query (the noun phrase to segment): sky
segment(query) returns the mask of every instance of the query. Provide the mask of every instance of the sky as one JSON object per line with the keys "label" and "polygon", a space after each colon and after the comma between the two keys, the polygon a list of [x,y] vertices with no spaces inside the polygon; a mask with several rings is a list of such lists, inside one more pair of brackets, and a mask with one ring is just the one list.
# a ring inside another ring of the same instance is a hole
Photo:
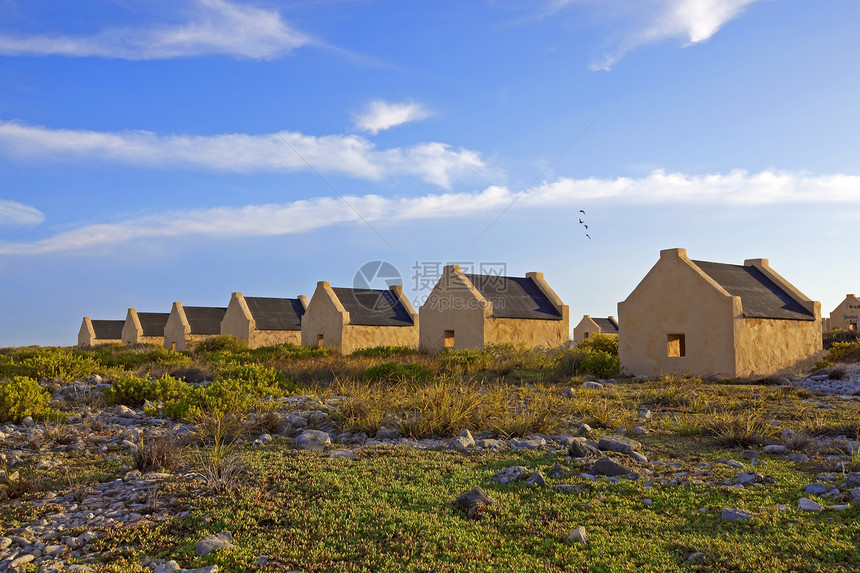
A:
{"label": "sky", "polygon": [[761,257],[829,314],[848,293],[860,293],[860,266],[856,253],[860,212],[860,3],[852,0],[446,0],[419,2],[352,0],[0,0],[0,346],[75,344],[82,317],[123,320],[129,306],[145,312],[168,312],[174,300],[190,306],[227,306],[233,290],[249,296],[312,296],[318,280],[351,287],[364,264],[379,260],[394,265],[417,309],[445,264],[515,276],[539,270],[570,309],[571,329],[583,315],[611,316],[667,248],[686,248],[690,258],[738,264]]}

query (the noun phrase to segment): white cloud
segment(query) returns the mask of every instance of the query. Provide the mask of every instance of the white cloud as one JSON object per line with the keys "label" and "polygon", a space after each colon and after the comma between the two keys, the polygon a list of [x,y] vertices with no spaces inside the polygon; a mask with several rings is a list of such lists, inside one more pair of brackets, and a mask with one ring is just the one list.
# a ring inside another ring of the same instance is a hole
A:
{"label": "white cloud", "polygon": [[374,135],[381,131],[403,124],[424,119],[431,115],[429,111],[419,104],[411,102],[407,103],[397,103],[375,100],[369,103],[365,111],[355,116],[354,122],[357,129],[369,132]]}
{"label": "white cloud", "polygon": [[[628,52],[640,46],[657,43],[671,39],[680,39],[688,46],[707,41],[719,31],[725,24],[741,15],[747,6],[764,0],[615,0],[611,2],[600,0],[592,3],[612,17],[630,20],[630,27],[623,34],[617,46],[602,57],[588,66],[592,70],[609,70]],[[550,10],[554,11],[571,4],[581,4],[584,0],[554,0],[550,5]]]}
{"label": "white cloud", "polygon": [[356,135],[311,136],[287,131],[267,135],[225,134],[208,136],[174,135],[161,136],[148,131],[104,132],[54,129],[15,122],[0,122],[0,153],[14,157],[43,161],[47,159],[101,161],[160,168],[179,167],[241,172],[306,170],[309,164],[319,172],[335,173],[376,181],[393,176],[411,176],[448,189],[454,179],[485,174],[489,171],[478,152],[434,142],[400,148],[378,149],[366,138]]}
{"label": "white cloud", "polygon": [[8,200],[0,200],[0,226],[7,225],[38,225],[44,221],[44,215],[36,208]]}
{"label": "white cloud", "polygon": [[390,198],[374,195],[345,198],[355,211],[338,199],[325,197],[282,204],[257,205],[238,208],[216,208],[164,213],[72,229],[35,242],[0,243],[0,255],[26,255],[81,250],[95,246],[116,244],[134,240],[184,236],[239,237],[295,234],[335,225],[360,222],[357,212],[368,222],[383,221],[387,224],[418,219],[463,217],[478,214],[496,214],[516,201],[517,208],[578,208],[602,201],[636,204],[693,203],[751,206],[784,203],[810,203],[860,204],[860,176],[838,174],[821,176],[790,172],[768,171],[753,174],[737,169],[726,174],[690,175],[658,170],[643,178],[597,178],[575,179],[565,178],[541,184],[527,191],[516,193],[504,187],[494,185],[478,192],[434,194],[411,198]]}
{"label": "white cloud", "polygon": [[311,39],[285,23],[278,12],[222,0],[190,0],[189,20],[181,25],[159,27],[148,29],[111,29],[92,36],[16,36],[0,33],[0,54],[40,56],[49,55],[113,58],[132,60],[147,60],[220,54],[253,59],[271,59],[285,54],[296,48],[310,43]]}

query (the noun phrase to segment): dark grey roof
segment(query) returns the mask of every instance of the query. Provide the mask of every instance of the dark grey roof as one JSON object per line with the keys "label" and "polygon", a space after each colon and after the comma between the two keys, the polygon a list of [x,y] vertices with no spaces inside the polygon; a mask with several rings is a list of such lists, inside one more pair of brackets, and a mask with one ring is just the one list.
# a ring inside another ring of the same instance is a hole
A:
{"label": "dark grey roof", "polygon": [[210,335],[220,335],[221,331],[220,324],[226,312],[227,308],[211,307],[199,307],[183,306],[185,314],[191,328],[191,334]]}
{"label": "dark grey roof", "polygon": [[613,319],[609,318],[596,318],[592,317],[591,319],[598,325],[603,333],[618,333],[618,325]]}
{"label": "dark grey roof", "polygon": [[301,318],[305,310],[303,304],[298,299],[257,297],[244,297],[258,330],[278,330],[301,331]]}
{"label": "dark grey roof", "polygon": [[512,277],[488,275],[467,274],[465,275],[485,298],[493,303],[493,316],[503,318],[561,320],[562,316],[533,280],[527,277]]}
{"label": "dark grey roof", "polygon": [[122,338],[122,332],[124,324],[124,320],[91,320],[96,339],[113,339],[118,340]]}
{"label": "dark grey roof", "polygon": [[142,330],[142,336],[163,337],[166,323],[169,317],[169,313],[156,313],[138,312],[137,314]]}
{"label": "dark grey roof", "polygon": [[696,265],[730,294],[741,298],[744,317],[751,318],[766,318],[810,321],[814,320],[814,315],[755,267],[700,261],[691,261]]}
{"label": "dark grey roof", "polygon": [[414,326],[414,321],[395,293],[389,290],[340,288],[332,288],[334,292],[347,312],[350,312],[350,324],[378,326]]}

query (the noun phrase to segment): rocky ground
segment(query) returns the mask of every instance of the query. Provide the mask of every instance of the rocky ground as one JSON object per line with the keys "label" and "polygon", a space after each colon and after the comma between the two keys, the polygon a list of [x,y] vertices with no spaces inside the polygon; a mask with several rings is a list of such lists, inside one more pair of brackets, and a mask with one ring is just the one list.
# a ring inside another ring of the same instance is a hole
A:
{"label": "rocky ground", "polygon": [[[639,411],[639,424],[628,437],[622,429],[598,438],[586,424],[580,425],[575,435],[534,435],[523,438],[499,439],[491,431],[473,434],[467,431],[452,439],[409,440],[390,428],[381,428],[373,435],[337,432],[331,419],[342,399],[319,400],[310,396],[283,398],[277,412],[258,422],[257,427],[270,427],[272,431],[248,437],[249,446],[261,446],[272,440],[288,438],[284,447],[325,451],[330,457],[354,457],[367,448],[395,446],[423,449],[448,449],[461,452],[516,450],[545,450],[559,454],[559,463],[546,469],[546,474],[569,482],[554,485],[560,489],[579,489],[590,481],[642,480],[644,488],[701,484],[724,488],[767,488],[772,479],[756,471],[761,459],[778,455],[798,464],[810,460],[806,453],[792,450],[798,440],[791,430],[784,431],[782,442],[740,452],[745,461],[723,460],[716,464],[736,469],[734,478],[724,478],[725,472],[714,472],[714,464],[656,460],[635,438],[651,432],[651,412]],[[188,508],[176,499],[164,499],[157,494],[160,481],[180,478],[198,483],[204,492],[203,478],[192,470],[174,474],[143,473],[127,465],[118,469],[121,478],[76,488],[69,494],[43,493],[35,499],[6,502],[15,508],[27,504],[52,508],[45,517],[0,535],[0,573],[29,570],[42,572],[89,571],[99,555],[94,543],[105,529],[173,519],[187,514]],[[55,393],[55,405],[72,414],[59,427],[34,422],[30,419],[0,427],[0,443],[6,464],[0,475],[7,483],[22,479],[21,470],[37,474],[57,470],[69,456],[86,454],[122,467],[145,439],[168,434],[192,443],[197,429],[191,425],[146,415],[142,410],[120,406],[103,408],[95,407],[103,382],[97,378],[63,387]],[[842,435],[804,444],[811,451],[829,452],[818,460],[828,469],[805,487],[805,493],[832,502],[826,505],[801,497],[796,508],[780,507],[780,511],[796,510],[809,512],[840,511],[860,503],[860,473],[843,471],[860,443]],[[860,366],[847,371],[844,379],[834,379],[825,374],[787,381],[808,390],[839,395],[844,400],[860,400]],[[513,465],[490,478],[499,484],[522,480],[536,487],[548,487],[544,474]],[[459,497],[454,503],[471,515],[494,502],[480,487]],[[229,531],[217,539],[200,540],[198,555],[230,544]],[[150,559],[143,564],[160,573],[183,571],[174,563]],[[728,507],[719,509],[724,520],[750,519],[750,513]],[[580,528],[571,533],[571,542],[587,541],[587,533]],[[596,390],[614,381],[585,382]],[[198,571],[216,572],[215,565]]]}

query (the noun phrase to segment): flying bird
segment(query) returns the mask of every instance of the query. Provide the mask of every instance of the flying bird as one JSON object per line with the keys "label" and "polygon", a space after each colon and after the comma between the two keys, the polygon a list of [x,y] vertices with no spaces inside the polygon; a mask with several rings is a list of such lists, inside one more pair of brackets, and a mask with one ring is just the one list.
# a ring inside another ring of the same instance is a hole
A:
{"label": "flying bird", "polygon": [[585,214],[586,214],[584,210],[580,209],[579,212]]}
{"label": "flying bird", "polygon": [[591,238],[586,232],[586,235],[585,236],[591,240]]}
{"label": "flying bird", "polygon": [[583,224],[583,221],[581,217],[579,220],[580,225],[581,224]]}
{"label": "flying bird", "polygon": [[585,229],[588,229],[588,225],[584,225]]}

